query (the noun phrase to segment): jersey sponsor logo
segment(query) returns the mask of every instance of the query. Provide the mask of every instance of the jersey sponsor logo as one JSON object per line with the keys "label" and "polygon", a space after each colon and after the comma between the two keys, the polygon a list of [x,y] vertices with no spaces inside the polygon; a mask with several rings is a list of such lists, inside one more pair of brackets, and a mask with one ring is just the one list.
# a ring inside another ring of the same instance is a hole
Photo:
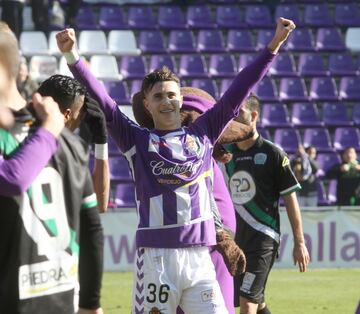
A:
{"label": "jersey sponsor logo", "polygon": [[256,193],[256,186],[253,177],[248,172],[244,171],[239,171],[234,173],[230,180],[229,185],[233,202],[240,205],[244,204],[252,200]]}
{"label": "jersey sponsor logo", "polygon": [[257,165],[263,165],[265,164],[267,159],[267,155],[263,153],[257,153],[254,157],[254,163]]}
{"label": "jersey sponsor logo", "polygon": [[26,265],[22,265],[19,269],[19,297],[21,300],[68,291],[74,289],[77,283],[77,278],[78,268],[77,259],[73,257],[63,257],[65,258]]}
{"label": "jersey sponsor logo", "polygon": [[286,167],[289,166],[290,162],[287,156],[286,155],[283,159],[282,163],[282,167]]}
{"label": "jersey sponsor logo", "polygon": [[251,288],[255,280],[256,276],[255,274],[248,272],[246,272],[243,279],[242,285],[240,289],[242,291],[246,293],[250,293],[251,292]]}
{"label": "jersey sponsor logo", "polygon": [[203,161],[201,160],[195,163],[191,162],[187,162],[183,164],[176,164],[173,166],[166,167],[164,161],[156,161],[154,160],[150,162],[150,165],[152,169],[152,173],[157,176],[166,175],[179,175],[190,176],[192,173],[197,172],[198,168],[202,165]]}
{"label": "jersey sponsor logo", "polygon": [[201,295],[202,301],[205,302],[211,301],[215,299],[215,291],[212,289],[209,290],[203,291],[202,290]]}

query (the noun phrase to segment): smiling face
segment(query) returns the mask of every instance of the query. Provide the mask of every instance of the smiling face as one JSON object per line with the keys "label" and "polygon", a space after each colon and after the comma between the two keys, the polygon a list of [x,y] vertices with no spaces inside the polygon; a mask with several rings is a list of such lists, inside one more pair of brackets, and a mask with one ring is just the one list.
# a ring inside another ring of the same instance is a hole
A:
{"label": "smiling face", "polygon": [[180,93],[180,88],[178,83],[174,81],[161,81],[154,84],[152,88],[146,93],[145,92],[144,104],[146,108],[150,113],[154,122],[155,128],[161,130],[173,130],[181,127],[180,109],[182,105],[182,97]]}

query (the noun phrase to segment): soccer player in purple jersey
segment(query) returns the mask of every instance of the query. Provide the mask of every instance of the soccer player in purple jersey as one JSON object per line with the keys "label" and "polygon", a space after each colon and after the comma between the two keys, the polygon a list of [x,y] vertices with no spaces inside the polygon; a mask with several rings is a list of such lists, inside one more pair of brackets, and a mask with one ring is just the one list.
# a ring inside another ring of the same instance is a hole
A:
{"label": "soccer player in purple jersey", "polygon": [[295,26],[293,21],[279,18],[275,34],[268,46],[251,65],[242,70],[234,80],[231,86],[215,106],[202,115],[186,129],[181,127],[180,109],[182,104],[179,80],[173,73],[164,69],[155,70],[144,78],[142,86],[144,97],[144,104],[151,114],[154,121],[155,129],[151,130],[141,128],[125,116],[79,57],[75,49],[76,37],[73,29],[67,29],[56,35],[59,48],[66,58],[75,77],[86,86],[88,90],[103,108],[110,133],[127,159],[135,182],[137,207],[139,220],[136,236],[137,256],[135,276],[133,313],[143,313],[153,311],[165,313],[174,313],[179,304],[186,313],[227,313],[210,256],[208,248],[216,243],[214,223],[211,208],[213,200],[212,185],[213,176],[212,153],[213,146],[226,126],[238,113],[242,103],[253,87],[264,75],[279,49]]}

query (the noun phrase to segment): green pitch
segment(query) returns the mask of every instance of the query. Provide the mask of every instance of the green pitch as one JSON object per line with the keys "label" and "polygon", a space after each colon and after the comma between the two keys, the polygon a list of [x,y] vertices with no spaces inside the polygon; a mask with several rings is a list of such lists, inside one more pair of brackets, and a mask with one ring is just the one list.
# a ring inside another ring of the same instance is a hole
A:
{"label": "green pitch", "polygon": [[[305,274],[301,274],[294,270],[273,270],[268,281],[267,292],[267,301],[273,314],[354,314],[358,303],[360,299],[360,268],[358,269],[329,269],[311,270]],[[102,300],[102,304],[105,314],[129,314],[131,301],[132,277],[132,273],[105,273],[103,281]]]}

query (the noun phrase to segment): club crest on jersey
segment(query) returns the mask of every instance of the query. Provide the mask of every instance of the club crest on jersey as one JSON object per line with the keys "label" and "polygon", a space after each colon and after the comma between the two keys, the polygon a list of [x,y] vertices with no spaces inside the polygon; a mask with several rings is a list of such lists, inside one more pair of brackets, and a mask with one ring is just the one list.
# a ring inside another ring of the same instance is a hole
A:
{"label": "club crest on jersey", "polygon": [[267,155],[263,153],[257,153],[254,157],[254,161],[255,165],[263,165],[265,164],[267,159]]}
{"label": "club crest on jersey", "polygon": [[189,154],[195,155],[194,154],[198,155],[197,154],[199,153],[200,149],[200,148],[195,138],[189,135],[186,135],[185,142],[185,148]]}

